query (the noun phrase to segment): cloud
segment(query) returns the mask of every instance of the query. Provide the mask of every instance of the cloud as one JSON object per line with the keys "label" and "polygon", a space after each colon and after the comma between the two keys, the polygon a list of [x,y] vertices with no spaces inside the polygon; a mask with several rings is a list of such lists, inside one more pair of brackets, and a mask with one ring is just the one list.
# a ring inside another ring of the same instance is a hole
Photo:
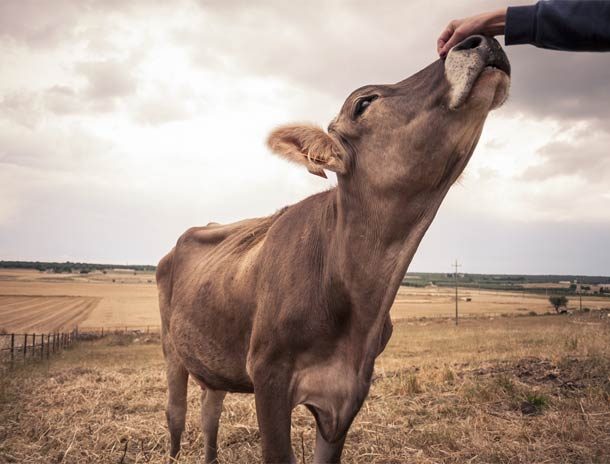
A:
{"label": "cloud", "polygon": [[[75,0],[0,0],[0,51],[6,64],[0,77],[0,197],[6,199],[0,208],[0,256],[37,258],[59,256],[101,260],[155,262],[185,228],[214,220],[224,222],[266,214],[330,185],[269,155],[263,138],[275,124],[307,120],[323,125],[334,117],[345,97],[360,85],[400,81],[436,59],[435,39],[449,20],[507,5],[504,1],[355,0],[288,2],[282,0],[250,1]],[[463,186],[453,189],[438,216],[439,225],[417,262],[434,271],[455,256],[449,245],[462,247],[459,255],[498,271],[540,269],[527,255],[529,230],[539,239],[548,233],[548,251],[570,245],[565,236],[552,235],[558,223],[566,229],[581,220],[598,226],[579,230],[599,238],[607,228],[608,219],[601,218],[599,205],[610,200],[606,148],[609,144],[607,99],[610,79],[602,55],[548,52],[529,46],[507,47],[513,66],[512,94],[508,104],[491,115]],[[504,256],[494,262],[487,243],[506,243]],[[470,228],[483,230],[459,241],[446,231]],[[53,230],[44,242],[36,236],[40,228]],[[571,255],[564,269],[581,264]]]}
{"label": "cloud", "polygon": [[7,0],[0,3],[0,38],[24,44],[34,48],[51,48],[56,46],[59,41],[69,38],[76,24],[79,16],[86,7],[85,2],[72,2],[65,0],[58,0],[51,2],[41,2],[34,0]]}
{"label": "cloud", "polygon": [[579,121],[589,121],[591,125],[610,132],[610,122],[608,118],[608,97],[610,93],[610,67],[606,54],[594,53],[572,53],[543,50],[528,46],[506,47],[506,49],[513,66],[511,97],[506,110],[519,111],[534,117],[544,117],[572,124]]}
{"label": "cloud", "polygon": [[0,117],[13,122],[18,125],[32,129],[37,126],[42,117],[41,113],[42,109],[40,102],[36,94],[24,91],[13,91],[4,95],[0,101]]}
{"label": "cloud", "polygon": [[133,63],[106,60],[102,61],[83,62],[75,64],[75,71],[84,76],[87,80],[87,85],[84,90],[84,96],[90,100],[99,101],[130,96],[136,92],[137,88],[137,81],[131,71]]}
{"label": "cloud", "polygon": [[529,167],[523,172],[521,179],[528,181],[543,181],[559,177],[576,177],[590,184],[603,184],[607,186],[610,175],[610,157],[608,151],[610,144],[610,133],[593,131],[588,133],[584,130],[579,133],[578,138],[568,141],[554,141],[544,146],[537,151],[540,163]]}

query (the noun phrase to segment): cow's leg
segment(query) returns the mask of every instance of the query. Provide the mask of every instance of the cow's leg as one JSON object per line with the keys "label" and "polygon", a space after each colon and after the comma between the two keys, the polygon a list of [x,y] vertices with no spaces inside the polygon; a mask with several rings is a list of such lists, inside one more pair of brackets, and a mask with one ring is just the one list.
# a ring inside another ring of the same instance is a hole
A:
{"label": "cow's leg", "polygon": [[313,464],[333,464],[341,462],[341,456],[347,434],[344,434],[342,438],[335,442],[331,443],[327,442],[322,436],[318,426],[317,428],[316,441]]}
{"label": "cow's leg", "polygon": [[180,450],[181,435],[184,430],[187,406],[187,395],[188,373],[180,363],[168,356],[167,363],[168,401],[166,413],[170,435],[171,446],[170,451],[171,462],[175,459]]}
{"label": "cow's leg", "polygon": [[219,422],[222,410],[223,401],[227,392],[203,389],[201,399],[201,417],[202,431],[204,439],[205,453],[205,463],[210,464],[217,463],[217,439],[219,426]]}
{"label": "cow's leg", "polygon": [[253,374],[257,419],[261,436],[263,461],[268,464],[280,464],[297,463],[292,449],[290,436],[292,407],[288,395],[288,383],[285,379],[285,373],[270,372],[263,367],[261,374]]}

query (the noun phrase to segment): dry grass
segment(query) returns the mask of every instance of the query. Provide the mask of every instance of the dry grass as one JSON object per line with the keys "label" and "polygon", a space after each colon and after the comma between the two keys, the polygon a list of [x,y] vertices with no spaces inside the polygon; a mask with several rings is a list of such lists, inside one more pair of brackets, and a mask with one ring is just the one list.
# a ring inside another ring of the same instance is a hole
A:
{"label": "dry grass", "polygon": [[[344,455],[345,463],[602,463],[610,461],[610,324],[590,314],[586,319],[556,316],[467,320],[458,329],[446,322],[397,322],[391,342],[377,364],[373,387],[349,434]],[[133,463],[164,462],[168,442],[164,418],[165,394],[164,365],[157,340],[119,337],[84,343],[41,366],[16,371],[12,378],[2,379],[0,390],[0,462]],[[220,459],[226,463],[260,463],[260,444],[252,395],[228,395],[221,420]],[[201,462],[202,441],[198,423],[199,389],[192,383],[189,394],[189,412],[180,463]],[[293,445],[300,462],[311,462],[314,437],[313,418],[302,408],[296,408],[293,418]]]}

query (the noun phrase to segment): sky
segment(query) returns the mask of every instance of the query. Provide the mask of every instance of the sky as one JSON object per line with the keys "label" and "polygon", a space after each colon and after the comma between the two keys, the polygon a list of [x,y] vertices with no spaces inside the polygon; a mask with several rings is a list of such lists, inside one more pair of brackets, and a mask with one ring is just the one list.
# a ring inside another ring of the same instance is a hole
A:
{"label": "sky", "polygon": [[[363,85],[399,82],[436,59],[435,40],[450,20],[510,4],[491,0],[270,1],[122,0],[3,0],[0,9],[0,259],[155,264],[188,227],[266,215],[337,183],[335,177],[323,180],[270,154],[264,141],[276,125],[306,121],[326,127],[351,91]],[[459,259],[463,272],[610,275],[610,54],[550,52],[526,45],[506,48],[513,70],[509,102],[489,116],[478,147],[460,182],[452,187],[410,266],[410,271],[450,272],[452,260]]]}

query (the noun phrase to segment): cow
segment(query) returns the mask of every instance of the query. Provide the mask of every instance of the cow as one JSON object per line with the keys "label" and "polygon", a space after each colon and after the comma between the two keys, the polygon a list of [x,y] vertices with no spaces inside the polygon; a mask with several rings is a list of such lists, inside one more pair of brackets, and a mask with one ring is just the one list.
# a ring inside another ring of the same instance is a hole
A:
{"label": "cow", "polygon": [[314,458],[315,463],[339,462],[348,430],[369,392],[376,357],[383,351],[392,333],[390,308],[413,255],[449,189],[463,171],[476,146],[488,113],[507,99],[511,65],[496,39],[473,35],[451,49],[445,61],[438,60],[407,79],[391,85],[367,85],[352,92],[326,130],[313,125],[292,125],[276,128],[267,138],[271,151],[306,168],[311,173],[325,177],[325,171],[336,172],[337,186],[267,216],[224,225],[214,224],[188,229],[158,265],[157,278],[162,326],[162,344],[167,366],[168,397],[167,416],[171,443],[170,458],[177,457],[185,424],[187,380],[190,375],[202,388],[202,422],[206,463],[216,462],[218,424],[226,392],[254,393],[264,461],[268,463],[296,462],[290,441],[291,413],[295,405],[305,405],[315,417],[317,431]]}

